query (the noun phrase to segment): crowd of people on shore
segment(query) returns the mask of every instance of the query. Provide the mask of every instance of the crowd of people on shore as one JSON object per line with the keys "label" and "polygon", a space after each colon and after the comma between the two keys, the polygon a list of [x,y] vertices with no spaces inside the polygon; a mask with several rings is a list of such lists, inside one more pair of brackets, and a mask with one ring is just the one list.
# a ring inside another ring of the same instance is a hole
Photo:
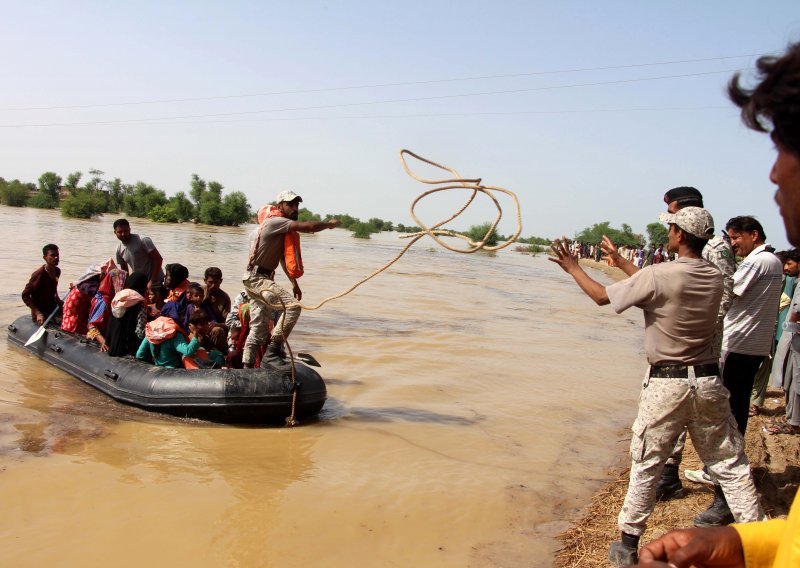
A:
{"label": "crowd of people on shore", "polygon": [[[297,222],[297,214],[301,197],[290,191],[280,193],[275,205],[265,206],[259,212],[259,227],[251,236],[250,257],[243,281],[244,286],[233,301],[221,288],[223,274],[219,267],[207,267],[202,283],[189,281],[189,270],[180,263],[163,264],[163,259],[151,238],[131,233],[130,223],[125,219],[115,220],[113,229],[119,243],[113,256],[99,264],[90,266],[70,287],[63,301],[58,293],[60,251],[56,244],[43,246],[44,265],[32,274],[21,295],[36,323],[43,325],[53,316],[63,331],[83,336],[111,357],[132,356],[159,366],[174,368],[248,368],[260,366],[265,353],[278,365],[285,360],[284,343],[299,315],[301,292],[296,279],[303,275],[298,232],[314,232],[339,225],[337,220]],[[294,285],[290,294],[274,282],[275,269],[281,265]]]}
{"label": "crowd of people on shore", "polygon": [[[664,249],[663,245],[657,244],[651,244],[649,249],[642,245],[637,247],[633,247],[624,245],[618,247],[618,255],[638,268],[670,261],[676,258],[674,253],[670,253]],[[576,240],[571,243],[569,247],[570,253],[578,258],[584,259],[588,259],[600,262],[604,260],[603,252],[600,243],[588,243]]]}
{"label": "crowd of people on shore", "polygon": [[[701,192],[688,185],[668,190],[663,197],[668,209],[659,218],[669,226],[667,250],[659,262],[637,251],[619,249],[605,236],[594,248],[560,239],[553,242],[554,261],[573,278],[583,292],[599,305],[610,305],[618,313],[633,307],[643,310],[647,372],[643,380],[637,416],[632,427],[631,460],[628,489],[618,519],[620,538],[609,545],[608,558],[614,566],[683,567],[695,566],[800,567],[800,497],[796,496],[787,519],[766,519],[743,445],[749,417],[760,412],[769,379],[784,388],[787,415],[767,429],[771,434],[800,434],[800,399],[797,379],[800,359],[800,293],[796,284],[799,254],[795,249],[776,254],[758,220],[750,216],[735,216],[725,224],[723,236],[716,235],[714,219],[705,208]],[[757,64],[760,82],[753,89],[742,87],[738,73],[730,82],[728,92],[749,128],[770,133],[778,154],[769,176],[778,188],[776,196],[790,244],[800,247],[800,46],[797,42],[781,57],[761,57]],[[640,540],[656,501],[681,498],[684,492],[679,469],[687,433],[705,466],[702,470],[684,470],[685,478],[714,486],[714,501],[694,518],[695,528],[673,531],[639,549]],[[580,268],[579,257],[597,258],[598,248],[611,265],[618,267],[629,277],[605,287]]]}

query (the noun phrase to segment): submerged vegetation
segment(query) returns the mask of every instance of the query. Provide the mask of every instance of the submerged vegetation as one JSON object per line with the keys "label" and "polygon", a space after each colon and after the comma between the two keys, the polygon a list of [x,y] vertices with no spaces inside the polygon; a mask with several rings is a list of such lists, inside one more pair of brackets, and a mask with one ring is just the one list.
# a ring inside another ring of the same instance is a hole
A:
{"label": "submerged vegetation", "polygon": [[[78,218],[91,218],[104,213],[123,214],[128,217],[146,218],[159,223],[193,222],[221,226],[234,226],[255,221],[254,213],[244,193],[237,191],[224,194],[224,186],[216,181],[206,181],[196,174],[192,174],[187,192],[179,191],[170,197],[163,190],[142,181],[131,184],[123,183],[120,178],[108,178],[103,170],[91,169],[86,179],[81,171],[72,172],[64,178],[51,171],[43,173],[36,184],[0,178],[0,204],[16,207],[33,207],[45,209],[59,209],[63,217]],[[347,214],[327,214],[323,216],[302,207],[299,212],[299,221],[339,219],[341,228],[351,231],[354,238],[369,239],[371,235],[385,231],[394,231],[402,233],[417,233],[423,230],[419,227],[390,221],[374,217],[365,221]],[[461,233],[475,243],[483,241],[491,227],[491,222],[473,226]],[[485,242],[491,247],[508,238],[492,230]],[[519,242],[533,245],[548,244],[551,240],[539,237],[518,238]]]}

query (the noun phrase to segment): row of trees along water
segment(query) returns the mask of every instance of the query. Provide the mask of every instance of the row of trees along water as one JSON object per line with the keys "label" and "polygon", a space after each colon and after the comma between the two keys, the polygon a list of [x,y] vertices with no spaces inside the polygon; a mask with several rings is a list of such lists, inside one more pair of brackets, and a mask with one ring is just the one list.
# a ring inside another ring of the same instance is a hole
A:
{"label": "row of trees along water", "polygon": [[592,225],[575,234],[575,240],[589,244],[597,244],[601,242],[603,235],[605,235],[618,246],[626,246],[634,248],[644,247],[646,241],[652,246],[661,246],[666,244],[668,240],[668,230],[665,225],[659,222],[646,225],[647,241],[643,235],[634,233],[630,225],[623,223],[621,229],[611,227],[608,221]]}
{"label": "row of trees along water", "polygon": [[[156,222],[181,222],[192,221],[211,225],[234,226],[248,222],[255,222],[255,216],[243,192],[232,192],[223,196],[224,185],[216,181],[205,181],[196,174],[191,175],[189,193],[179,192],[169,198],[163,190],[143,182],[124,184],[120,178],[106,179],[104,171],[94,169],[88,171],[88,177],[82,185],[83,173],[79,171],[69,174],[65,179],[53,172],[45,172],[39,178],[37,184],[15,180],[7,181],[0,176],[0,204],[19,207],[26,206],[49,209],[59,208],[63,217],[90,218],[100,214],[124,212],[125,216],[148,218]],[[374,218],[363,221],[348,214],[328,214],[323,217],[304,208],[299,213],[300,221],[339,219],[343,228],[351,231],[356,238],[369,239],[371,234],[387,231],[414,233],[421,231],[420,227]],[[474,242],[482,241],[492,224],[473,225],[464,234]],[[550,238],[529,237],[517,239],[534,247],[549,244]],[[486,241],[491,246],[508,238],[494,231]]]}
{"label": "row of trees along water", "polygon": [[169,198],[165,192],[146,183],[125,184],[118,178],[107,180],[101,170],[90,170],[88,179],[81,185],[83,174],[78,171],[69,174],[65,180],[53,172],[46,172],[39,177],[38,184],[22,182],[18,180],[7,181],[0,177],[0,203],[12,206],[26,206],[49,209],[59,208],[63,216],[75,218],[90,218],[102,213],[114,213],[123,212],[130,217],[146,217],[158,222],[174,222],[195,221],[210,225],[233,226],[249,221],[252,216],[252,211],[245,195],[241,192],[231,192],[223,196],[223,185],[215,181],[205,181],[195,174],[191,177],[189,195],[181,191]]}

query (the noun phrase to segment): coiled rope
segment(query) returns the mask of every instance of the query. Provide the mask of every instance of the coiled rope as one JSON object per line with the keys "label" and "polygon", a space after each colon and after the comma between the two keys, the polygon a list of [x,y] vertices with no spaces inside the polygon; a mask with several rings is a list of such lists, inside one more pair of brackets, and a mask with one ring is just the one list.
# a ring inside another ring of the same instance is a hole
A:
{"label": "coiled rope", "polygon": [[[262,298],[271,309],[282,309],[285,316],[286,307],[299,306],[304,310],[317,310],[330,301],[343,297],[386,270],[399,260],[418,240],[427,235],[445,249],[455,252],[469,254],[480,250],[495,251],[505,248],[517,240],[522,230],[521,212],[518,199],[515,193],[502,187],[482,185],[482,178],[462,178],[457,170],[441,165],[403,148],[400,152],[400,160],[403,168],[408,175],[421,183],[442,186],[427,190],[415,198],[410,207],[410,214],[421,230],[401,237],[411,239],[405,247],[391,260],[340,293],[330,296],[313,306],[307,306],[298,302],[285,304],[279,296],[280,304],[271,304],[262,292]],[[473,241],[467,236],[441,227],[460,216],[471,204],[479,193],[486,195],[492,202],[497,210],[497,216],[481,240],[477,242]],[[429,227],[420,220],[415,211],[417,204],[426,197],[435,193],[454,189],[465,189],[471,192],[465,203],[459,210],[445,219]],[[503,243],[496,245],[487,245],[489,240],[502,218],[502,208],[494,192],[502,193],[512,198],[514,204],[517,224],[516,232]],[[411,157],[419,161],[449,173],[452,177],[445,179],[426,179],[415,174],[408,165],[407,157]],[[467,242],[467,248],[453,247],[442,240],[442,236],[459,238]],[[286,420],[288,427],[297,424],[294,415],[297,389],[293,388],[292,413]],[[296,374],[294,358],[287,340],[285,342],[291,359],[292,381],[294,387]]]}

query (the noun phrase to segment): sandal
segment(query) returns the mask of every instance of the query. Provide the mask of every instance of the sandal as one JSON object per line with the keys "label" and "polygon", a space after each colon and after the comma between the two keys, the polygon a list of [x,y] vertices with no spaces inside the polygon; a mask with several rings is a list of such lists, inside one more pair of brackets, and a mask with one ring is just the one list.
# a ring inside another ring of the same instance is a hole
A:
{"label": "sandal", "polygon": [[760,412],[760,407],[756,405],[750,405],[749,410],[749,414],[748,412],[749,417],[753,417],[758,415]]}
{"label": "sandal", "polygon": [[796,435],[800,435],[800,426],[794,426],[787,423],[777,424],[765,427],[766,432],[773,435],[782,434]]}

